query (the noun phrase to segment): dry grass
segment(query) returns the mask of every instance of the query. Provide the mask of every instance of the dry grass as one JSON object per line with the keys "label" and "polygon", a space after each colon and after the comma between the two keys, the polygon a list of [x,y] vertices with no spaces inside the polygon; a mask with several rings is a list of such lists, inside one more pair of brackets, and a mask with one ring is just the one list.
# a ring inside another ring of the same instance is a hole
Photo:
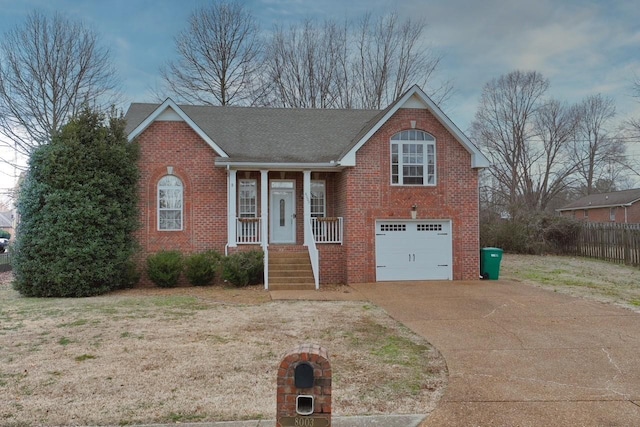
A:
{"label": "dry grass", "polygon": [[144,289],[85,299],[22,299],[8,284],[0,284],[0,426],[51,425],[98,425],[275,418],[275,372],[283,354],[301,342],[313,342],[328,347],[334,374],[334,415],[390,413],[426,413],[433,409],[446,384],[446,365],[438,352],[374,306],[361,302],[271,302],[268,293],[260,289],[230,290],[214,288]]}
{"label": "dry grass", "polygon": [[564,256],[538,256],[505,254],[501,267],[501,278],[520,280],[524,282],[556,291],[606,302],[611,302],[640,312],[640,269],[593,259]]}

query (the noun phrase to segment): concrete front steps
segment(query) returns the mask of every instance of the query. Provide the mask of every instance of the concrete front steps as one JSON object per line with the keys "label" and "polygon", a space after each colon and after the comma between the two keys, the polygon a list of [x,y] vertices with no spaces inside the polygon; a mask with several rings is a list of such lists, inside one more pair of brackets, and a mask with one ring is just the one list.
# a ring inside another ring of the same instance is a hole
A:
{"label": "concrete front steps", "polygon": [[284,290],[315,290],[315,283],[309,255],[307,251],[273,251],[269,250],[269,290],[273,291]]}

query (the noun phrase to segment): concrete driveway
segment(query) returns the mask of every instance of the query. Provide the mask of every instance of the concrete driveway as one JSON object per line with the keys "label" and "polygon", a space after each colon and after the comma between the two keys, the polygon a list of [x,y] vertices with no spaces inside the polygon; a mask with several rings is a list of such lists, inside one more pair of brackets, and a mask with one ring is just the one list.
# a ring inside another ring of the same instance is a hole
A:
{"label": "concrete driveway", "polygon": [[640,426],[640,315],[616,306],[568,296],[508,281],[477,281],[473,282],[406,282],[351,285],[368,299],[432,343],[445,357],[449,371],[449,385],[437,408],[424,422],[426,426]]}

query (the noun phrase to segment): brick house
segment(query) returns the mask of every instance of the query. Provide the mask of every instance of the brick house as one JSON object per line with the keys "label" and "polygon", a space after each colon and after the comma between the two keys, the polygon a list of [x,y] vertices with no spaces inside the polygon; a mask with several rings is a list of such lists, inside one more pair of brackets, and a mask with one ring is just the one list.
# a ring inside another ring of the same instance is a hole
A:
{"label": "brick house", "polygon": [[557,210],[563,216],[573,217],[580,220],[596,223],[640,223],[640,189],[626,190],[606,193],[592,194],[579,199]]}
{"label": "brick house", "polygon": [[[485,157],[417,85],[384,110],[291,109],[178,105],[168,98],[163,104],[132,104],[126,115],[129,140],[137,139],[141,147],[141,228],[137,236],[144,254],[172,248],[188,253],[212,249],[227,253],[258,248],[265,252],[265,287],[269,289],[317,287],[321,284],[406,280],[467,280],[479,278],[479,240],[478,170],[490,164]],[[296,263],[309,265],[294,268]]]}

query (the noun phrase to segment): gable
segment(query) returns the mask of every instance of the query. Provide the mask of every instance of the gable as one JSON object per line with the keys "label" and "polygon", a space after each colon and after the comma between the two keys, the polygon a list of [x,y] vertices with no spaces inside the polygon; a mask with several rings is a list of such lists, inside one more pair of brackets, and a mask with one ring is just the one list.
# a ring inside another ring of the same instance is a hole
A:
{"label": "gable", "polygon": [[[223,157],[228,157],[227,153],[212,139],[176,104],[169,98],[164,102],[155,108],[133,129],[129,129],[128,136],[129,141],[134,139],[145,131],[150,125],[156,121],[184,121],[217,153]],[[136,109],[133,103],[125,116],[128,126],[130,122],[136,124],[135,118],[139,119],[145,112],[152,108],[150,104],[143,104],[144,108]]]}
{"label": "gable", "polygon": [[490,162],[486,157],[420,88],[416,84],[402,96],[384,110],[362,130],[353,144],[341,157],[341,164],[344,166],[355,166],[356,162],[356,153],[383,125],[401,109],[427,109],[447,130],[471,155],[471,168],[482,168],[490,166]]}

